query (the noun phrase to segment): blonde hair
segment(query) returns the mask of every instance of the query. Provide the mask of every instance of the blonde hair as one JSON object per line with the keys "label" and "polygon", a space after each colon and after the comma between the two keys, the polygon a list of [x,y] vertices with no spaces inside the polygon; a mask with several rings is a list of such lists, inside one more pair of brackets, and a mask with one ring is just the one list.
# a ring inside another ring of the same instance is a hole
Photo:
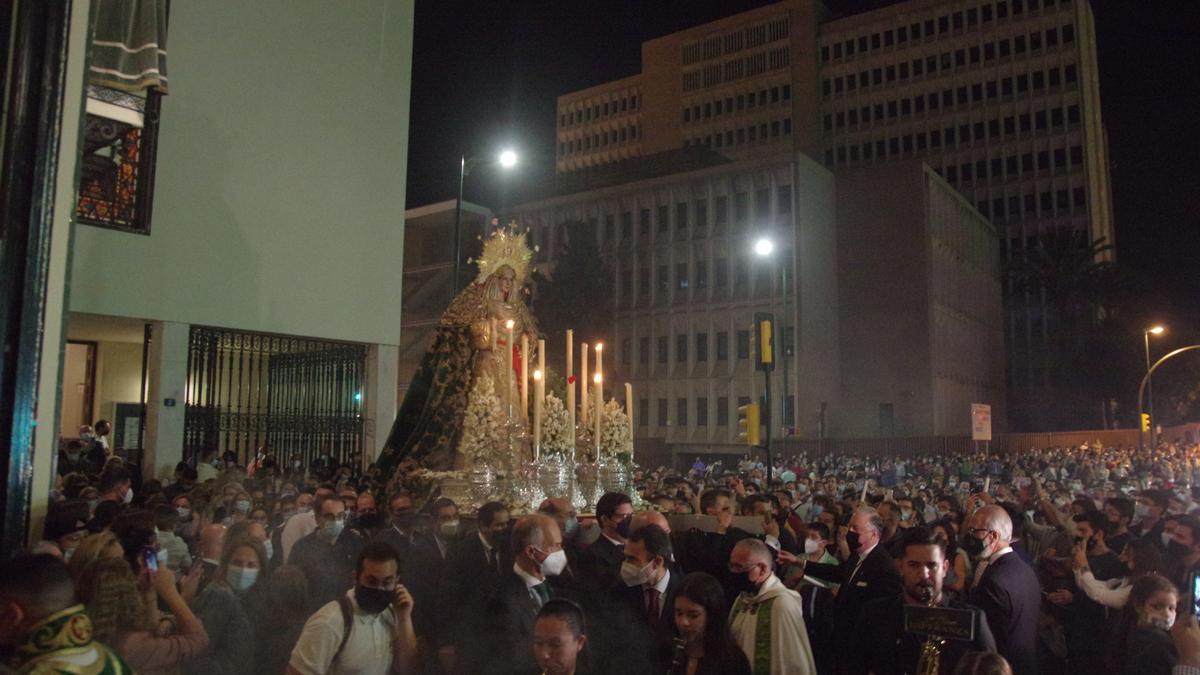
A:
{"label": "blonde hair", "polygon": [[86,567],[77,582],[77,590],[80,601],[85,604],[93,626],[94,637],[102,642],[114,645],[127,633],[149,630],[147,623],[148,612],[137,584],[137,580],[126,561],[121,558],[101,558]]}
{"label": "blonde hair", "polygon": [[[105,552],[114,545],[120,545],[118,538],[111,532],[106,530],[101,532],[87,536],[77,546],[68,564],[68,569],[73,579],[78,583],[84,571],[95,562],[105,557]],[[122,556],[116,557],[123,560]]]}

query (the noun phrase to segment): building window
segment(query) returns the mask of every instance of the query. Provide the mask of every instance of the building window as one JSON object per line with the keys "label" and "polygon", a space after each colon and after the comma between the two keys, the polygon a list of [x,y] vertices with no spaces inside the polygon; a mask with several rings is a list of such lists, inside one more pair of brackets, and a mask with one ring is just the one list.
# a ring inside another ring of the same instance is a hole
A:
{"label": "building window", "polygon": [[708,424],[708,399],[705,397],[698,397],[696,400],[696,426],[701,427],[706,427]]}
{"label": "building window", "polygon": [[664,364],[668,363],[668,358],[669,344],[667,336],[659,336],[657,339],[657,362],[660,364]]}
{"label": "building window", "polygon": [[677,398],[677,415],[676,424],[677,426],[684,427],[688,425],[688,402],[686,398]]}
{"label": "building window", "polygon": [[708,285],[708,272],[707,261],[704,260],[700,260],[695,262],[695,288],[700,289],[706,289]]}
{"label": "building window", "polygon": [[696,334],[696,362],[707,362],[708,358],[708,334],[703,332]]}
{"label": "building window", "polygon": [[[99,101],[108,108],[120,112],[112,117],[90,113],[86,114],[82,155],[79,166],[79,178],[75,217],[80,223],[141,234],[150,234],[156,154],[162,95],[152,87],[144,97],[104,87],[89,84],[87,99]],[[140,127],[132,122],[140,118]]]}
{"label": "building window", "polygon": [[658,426],[663,427],[668,426],[668,399],[664,398],[657,398]]}
{"label": "building window", "polygon": [[744,192],[737,192],[734,196],[734,222],[740,225],[745,223],[749,214],[749,205],[748,194]]}
{"label": "building window", "polygon": [[668,266],[664,265],[660,265],[657,271],[658,277],[657,284],[659,292],[664,294],[668,291],[670,283]]}
{"label": "building window", "polygon": [[639,340],[639,364],[648,366],[650,358],[650,337],[641,337]]}
{"label": "building window", "polygon": [[645,427],[649,425],[649,399],[645,398],[639,399],[638,422],[638,427]]}
{"label": "building window", "polygon": [[749,359],[750,351],[750,330],[738,330],[736,334],[737,345],[736,346],[738,360],[744,360]]}
{"label": "building window", "polygon": [[729,334],[723,331],[716,334],[716,357],[717,361],[727,361],[729,356],[728,342]]}
{"label": "building window", "polygon": [[629,365],[632,360],[631,354],[632,350],[632,338],[623,338],[621,344],[621,361],[623,365]]}
{"label": "building window", "polygon": [[686,363],[688,360],[688,338],[687,334],[680,334],[676,336],[676,361],[679,363]]}
{"label": "building window", "polygon": [[714,284],[716,288],[723,288],[727,286],[727,279],[728,275],[727,271],[728,263],[727,259],[719,258],[715,260],[714,267]]}
{"label": "building window", "polygon": [[727,427],[729,423],[729,401],[728,397],[717,397],[717,406],[716,425],[719,427]]}
{"label": "building window", "polygon": [[689,288],[688,267],[687,263],[678,263],[676,266],[676,272],[677,288],[681,290],[685,290]]}

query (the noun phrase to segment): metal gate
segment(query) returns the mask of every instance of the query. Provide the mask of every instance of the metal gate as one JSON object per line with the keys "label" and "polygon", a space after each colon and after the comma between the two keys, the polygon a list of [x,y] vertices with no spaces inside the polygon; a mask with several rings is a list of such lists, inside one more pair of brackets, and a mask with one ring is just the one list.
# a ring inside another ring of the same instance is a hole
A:
{"label": "metal gate", "polygon": [[266,445],[279,462],[298,454],[307,463],[327,449],[335,459],[346,459],[363,448],[362,392],[367,349],[365,345],[192,326],[190,334],[185,419],[185,457],[194,463],[205,449],[234,450],[242,464],[250,459],[258,447]]}

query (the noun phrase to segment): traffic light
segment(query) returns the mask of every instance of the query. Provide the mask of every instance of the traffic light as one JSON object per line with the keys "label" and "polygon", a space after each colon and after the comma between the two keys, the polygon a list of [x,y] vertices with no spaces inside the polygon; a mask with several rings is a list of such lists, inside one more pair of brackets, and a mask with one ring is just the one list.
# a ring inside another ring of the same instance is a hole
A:
{"label": "traffic light", "polygon": [[754,322],[754,334],[756,365],[756,369],[762,371],[774,371],[774,358],[773,339],[774,335],[773,324],[773,313],[755,313]]}
{"label": "traffic light", "polygon": [[1140,417],[1141,425],[1141,432],[1149,432],[1151,428],[1151,419],[1149,413],[1141,413]]}
{"label": "traffic light", "polygon": [[740,430],[738,440],[748,446],[755,447],[760,446],[761,418],[759,404],[749,403],[738,407],[738,426]]}

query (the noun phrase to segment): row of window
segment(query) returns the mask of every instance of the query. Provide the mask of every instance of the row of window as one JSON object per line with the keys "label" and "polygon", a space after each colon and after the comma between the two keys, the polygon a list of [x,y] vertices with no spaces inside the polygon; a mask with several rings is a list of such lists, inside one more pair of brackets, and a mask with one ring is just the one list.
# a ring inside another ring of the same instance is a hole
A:
{"label": "row of window", "polygon": [[681,61],[684,66],[751,48],[787,38],[789,33],[789,18],[784,16],[728,32],[723,35],[710,36],[700,41],[684,44],[681,49]]}
{"label": "row of window", "polygon": [[696,145],[719,148],[766,141],[771,138],[790,135],[792,131],[791,118],[750,125],[736,129],[730,129],[683,140],[685,147]]}
{"label": "row of window", "polygon": [[791,88],[789,84],[760,89],[757,93],[753,92],[727,96],[703,103],[697,103],[689,107],[685,106],[682,111],[682,119],[684,123],[695,122],[747,110],[752,110],[759,107],[791,100]]}
{"label": "row of window", "polygon": [[[1019,56],[1029,51],[1041,50],[1042,44],[1041,33],[1032,33],[1026,43],[1026,36],[1018,36],[1012,40],[1012,46],[1006,37],[998,42],[958,50],[898,63],[822,80],[822,93],[824,98],[891,84],[950,70],[984,62],[988,64],[997,58],[1004,59],[1009,57],[1012,49]],[[1058,29],[1051,28],[1045,32],[1047,47],[1058,46]],[[1063,43],[1074,42],[1073,26],[1062,27]],[[1075,66],[1071,64],[1070,69],[1074,70]]]}
{"label": "row of window", "polygon": [[[827,166],[840,165],[849,163],[900,158],[927,152],[935,153],[944,148],[953,148],[957,145],[966,145],[972,143],[972,138],[981,143],[986,141],[985,129],[991,132],[998,132],[998,120],[991,120],[986,126],[981,122],[919,132],[839,146],[825,149],[825,162]],[[1004,178],[1013,179],[1032,176],[1035,154],[1031,152],[1020,155],[1021,173],[1017,171],[1018,155],[1009,155],[1003,163],[1008,169],[1003,173],[993,170],[990,176],[994,179]],[[1054,167],[1061,170],[1066,168],[1066,148],[1059,148],[1054,151]],[[1050,171],[1049,151],[1037,152],[1037,165],[1039,170]],[[1082,146],[1076,145],[1070,148],[1071,166],[1080,165],[1083,161]],[[1022,131],[1026,130],[1028,114],[1019,115]],[[1061,123],[1061,109],[1054,109],[1052,119]],[[1004,119],[1006,133],[1013,118],[1009,117]],[[1045,111],[1040,111],[1033,116],[1041,121]],[[978,177],[981,181],[988,176],[982,173]],[[992,138],[997,140],[998,134],[992,133]],[[999,162],[1001,158],[994,158],[992,162]]]}
{"label": "row of window", "polygon": [[[682,262],[675,264],[675,276],[672,280],[670,265],[658,265],[655,285],[660,303],[668,300],[667,293],[673,288],[683,292],[675,295],[675,301],[687,300],[689,288],[704,291],[709,288],[709,269],[707,260],[698,260],[692,263],[694,274],[689,275],[689,262]],[[756,273],[754,288],[755,294],[771,294],[774,290],[774,281],[779,275],[779,271],[773,265],[758,264],[746,255],[733,258],[733,290],[740,295],[750,290],[750,269],[754,269]],[[645,300],[650,296],[650,267],[644,266],[639,268],[638,287],[634,289],[632,270],[625,270],[619,274],[620,283],[614,294],[617,298],[632,307],[638,298]],[[718,294],[729,287],[729,258],[716,258],[714,262],[712,286]],[[785,274],[791,279],[791,265],[789,260]],[[705,294],[698,293],[697,300]]]}
{"label": "row of window", "polygon": [[[677,428],[690,426],[705,427],[709,426],[709,399],[705,397],[696,397],[695,402],[695,423],[689,423],[689,404],[687,398],[681,397],[676,399],[676,414],[674,424]],[[730,397],[716,397],[716,427],[728,427],[730,423]],[[657,427],[670,427],[668,398],[657,398]],[[639,427],[648,427],[650,420],[650,399],[642,397],[639,401],[639,408],[637,417]],[[795,397],[787,394],[784,398],[784,424],[790,426],[794,424],[794,413]],[[748,404],[752,400],[747,396],[740,396],[735,400],[738,407]]]}
{"label": "row of window", "polygon": [[[967,86],[903,98],[826,114],[822,117],[825,134],[841,133],[846,129],[853,131],[860,125],[881,124],[915,115],[956,111],[956,106],[967,106],[996,98],[1000,91],[1006,99],[1012,96],[1013,78],[1005,78],[998,82],[978,83]],[[1052,68],[1046,73],[1033,73],[1032,84],[1036,93],[1044,92],[1048,81],[1051,89],[1063,86],[1063,77],[1058,68]],[[1025,93],[1031,85],[1031,79],[1025,74],[1016,77],[1017,91]],[[1052,126],[1062,126],[1064,108],[1055,108],[1050,111]],[[1079,105],[1072,105],[1065,110],[1071,125],[1079,122]],[[1005,134],[1017,134],[1017,126],[1013,117],[1005,117]],[[1000,118],[995,118],[988,123],[997,130],[991,135],[994,139],[1000,136]],[[1068,66],[1067,86],[1075,85],[1074,66]],[[1046,111],[1040,111],[1040,117],[1035,114],[1035,121],[1042,120],[1036,130],[1044,131]],[[1024,133],[1032,130],[1023,122],[1020,131]],[[1020,117],[1027,121],[1029,113]]]}
{"label": "row of window", "polygon": [[744,78],[757,76],[767,72],[783,69],[790,66],[790,51],[788,47],[780,47],[733,59],[722,64],[711,64],[681,73],[682,92],[688,92],[715,86],[722,83],[730,83]]}
{"label": "row of window", "polygon": [[637,110],[638,104],[638,94],[632,94],[621,98],[594,103],[574,110],[570,110],[560,113],[560,127],[565,127],[574,124],[579,124],[607,118],[611,116]]}
{"label": "row of window", "polygon": [[861,36],[821,46],[820,51],[820,62],[826,63],[895,47],[902,48],[923,39],[931,39],[953,32],[961,32],[965,28],[970,29],[990,23],[994,19],[1001,20],[1008,19],[1010,12],[1014,17],[1024,15],[1026,10],[1037,13],[1043,6],[1048,9],[1058,4],[1065,6],[1070,5],[1070,0],[1064,0],[1060,3],[1050,0],[1001,0],[995,3],[988,2],[978,7],[974,7],[892,29]]}
{"label": "row of window", "polygon": [[605,131],[603,130],[582,137],[560,142],[558,153],[561,156],[604,148],[610,145],[616,145],[636,141],[639,135],[639,125],[635,124]]}
{"label": "row of window", "polygon": [[[723,228],[730,221],[730,198],[726,195],[716,195],[710,212],[708,199],[702,198],[686,201],[678,201],[674,204],[675,228],[676,233],[686,233],[690,223],[698,234],[707,228],[711,213],[712,219],[718,228]],[[638,237],[649,240],[653,226],[660,235],[670,232],[672,210],[669,204],[658,204],[654,212],[646,206],[638,210]],[[604,214],[603,230],[599,230],[597,218],[589,218],[587,223],[601,235],[600,244],[617,244],[617,213]],[[758,188],[754,194],[754,218],[761,223],[771,217],[771,188]],[[739,191],[733,194],[733,221],[739,225],[748,223],[751,213],[749,192]],[[790,185],[780,185],[775,189],[777,215],[791,214],[792,209],[792,193]],[[620,215],[620,241],[633,242],[634,215],[633,211],[622,211]]]}
{"label": "row of window", "polygon": [[981,214],[997,223],[1027,219],[1033,219],[1087,213],[1086,190],[1081,186],[1038,192],[980,201],[976,205]]}

